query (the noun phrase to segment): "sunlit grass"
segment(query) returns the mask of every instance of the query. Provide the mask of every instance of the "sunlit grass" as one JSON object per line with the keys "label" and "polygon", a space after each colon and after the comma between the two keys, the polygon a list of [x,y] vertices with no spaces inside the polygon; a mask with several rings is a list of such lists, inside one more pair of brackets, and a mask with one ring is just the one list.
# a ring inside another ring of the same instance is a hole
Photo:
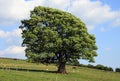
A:
{"label": "sunlit grass", "polygon": [[[25,62],[27,61],[19,60],[4,59],[0,59],[0,67],[4,67],[1,69],[0,70],[0,81],[120,81],[120,73],[119,73],[104,71],[93,69],[82,67],[76,67],[76,69],[71,68],[74,66],[67,66],[67,68],[68,74],[63,75],[61,74],[60,74],[53,72],[57,70],[56,65],[52,64],[53,65],[48,65],[48,66],[41,64],[36,64]],[[10,67],[15,68],[20,68],[27,69],[31,69],[31,71],[30,71],[24,70],[26,71],[20,71],[16,69],[17,70],[10,70],[7,68],[12,68]],[[34,71],[35,70],[37,71]]]}

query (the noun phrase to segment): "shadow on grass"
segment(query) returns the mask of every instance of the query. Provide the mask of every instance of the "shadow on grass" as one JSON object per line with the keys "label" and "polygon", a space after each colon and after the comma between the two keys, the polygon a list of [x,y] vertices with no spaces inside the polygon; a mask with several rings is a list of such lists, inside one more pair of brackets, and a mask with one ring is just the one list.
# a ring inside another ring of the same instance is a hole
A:
{"label": "shadow on grass", "polygon": [[29,69],[21,68],[8,68],[0,67],[0,69],[7,70],[12,70],[21,71],[34,72],[39,72],[52,73],[57,73],[57,71],[53,71],[43,70]]}

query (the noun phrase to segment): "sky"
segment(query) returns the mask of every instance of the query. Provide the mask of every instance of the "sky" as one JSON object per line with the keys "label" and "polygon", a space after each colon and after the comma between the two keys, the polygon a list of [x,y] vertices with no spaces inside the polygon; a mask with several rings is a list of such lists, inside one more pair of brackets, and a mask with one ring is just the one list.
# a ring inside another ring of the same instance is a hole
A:
{"label": "sky", "polygon": [[[0,0],[0,57],[17,58],[22,59],[26,59],[24,49],[25,51],[25,47],[21,47],[22,40],[21,35],[21,31],[18,27],[22,24],[21,23],[20,21],[24,19],[29,19],[30,11],[34,9],[35,6],[43,6],[55,8],[72,13],[74,15],[79,18],[85,23],[89,33],[92,34],[94,34],[96,38],[96,44],[98,47],[98,51],[97,49],[98,56],[94,58],[96,62],[91,64],[94,64],[92,65],[101,64],[107,66],[109,66],[115,68],[120,67],[120,36],[119,38],[120,30],[120,4],[119,6],[120,0]],[[87,64],[88,64],[88,61],[80,60],[80,63]]]}

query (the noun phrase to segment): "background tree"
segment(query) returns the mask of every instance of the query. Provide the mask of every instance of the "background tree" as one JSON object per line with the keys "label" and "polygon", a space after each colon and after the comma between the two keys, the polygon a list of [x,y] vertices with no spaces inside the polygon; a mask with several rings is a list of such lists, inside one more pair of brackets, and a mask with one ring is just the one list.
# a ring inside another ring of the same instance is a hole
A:
{"label": "background tree", "polygon": [[18,27],[22,29],[22,35],[23,41],[22,45],[26,47],[25,54],[26,52],[26,57],[27,57],[29,61],[35,62],[48,63],[57,63],[58,65],[58,72],[61,73],[66,73],[66,68],[65,66],[67,62],[72,63],[78,61],[78,59],[85,59],[91,61],[89,62],[94,62],[94,56],[97,56],[96,49],[97,51],[97,47],[95,44],[95,39],[94,35],[89,34],[85,25],[79,18],[77,18],[70,13],[66,12],[51,8],[38,6],[37,8],[36,6],[32,12],[31,10],[30,19],[26,20],[22,20],[21,23],[22,23],[20,27]]}

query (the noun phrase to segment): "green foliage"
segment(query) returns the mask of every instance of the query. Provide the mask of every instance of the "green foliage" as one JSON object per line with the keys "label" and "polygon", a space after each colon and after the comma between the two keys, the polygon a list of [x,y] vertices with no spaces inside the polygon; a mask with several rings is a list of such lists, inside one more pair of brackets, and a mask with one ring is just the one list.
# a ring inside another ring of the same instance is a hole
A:
{"label": "green foliage", "polygon": [[110,67],[109,67],[99,64],[95,66],[94,66],[90,64],[87,65],[88,68],[92,68],[102,70],[108,71],[112,71],[114,70]]}
{"label": "green foliage", "polygon": [[33,11],[31,11],[30,19],[21,21],[22,25],[18,28],[21,28],[22,30],[22,35],[23,41],[22,45],[25,46],[26,46],[26,51],[25,49],[26,55],[30,61],[36,62],[49,63],[59,63],[59,64],[64,62],[64,64],[67,62],[78,62],[74,60],[81,59],[85,59],[91,61],[89,62],[94,62],[94,56],[97,56],[96,49],[97,51],[97,47],[95,44],[95,39],[94,35],[89,34],[85,25],[79,18],[77,18],[70,13],[61,11],[56,9],[52,9],[52,8],[37,6],[39,7],[35,7]]}
{"label": "green foliage", "polygon": [[89,68],[102,70],[107,71],[113,71],[113,68],[109,67],[99,64],[95,66],[91,64],[86,65],[82,64],[77,65],[81,67],[85,67]]}
{"label": "green foliage", "polygon": [[95,68],[102,70],[105,68],[103,65],[99,64],[95,66],[97,67]]}
{"label": "green foliage", "polygon": [[120,72],[120,68],[116,68],[115,71],[116,72]]}
{"label": "green foliage", "polygon": [[87,67],[90,68],[95,68],[95,66],[90,64],[88,64]]}

